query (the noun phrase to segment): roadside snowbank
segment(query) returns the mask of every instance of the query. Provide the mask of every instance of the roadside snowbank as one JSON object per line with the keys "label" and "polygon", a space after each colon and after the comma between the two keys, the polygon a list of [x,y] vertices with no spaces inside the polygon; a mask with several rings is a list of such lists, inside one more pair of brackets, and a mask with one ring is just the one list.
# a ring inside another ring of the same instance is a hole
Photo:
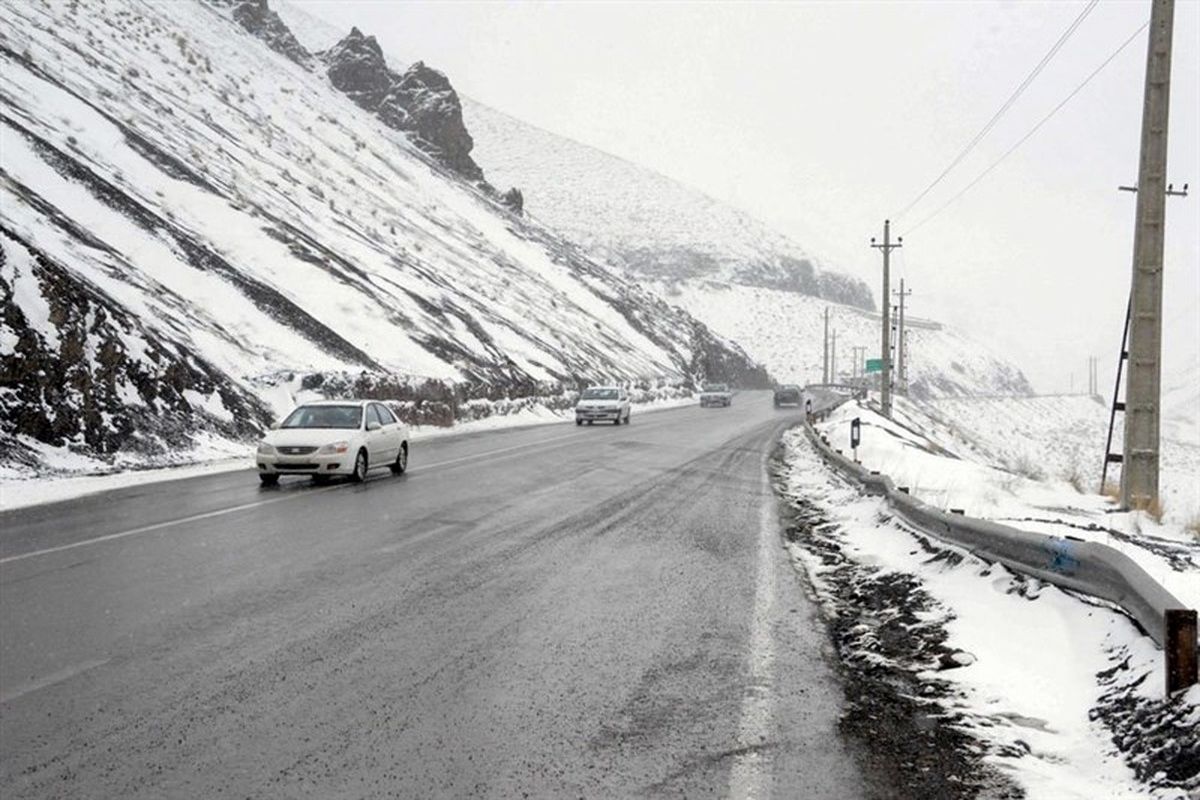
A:
{"label": "roadside snowbank", "polygon": [[[788,432],[777,482],[796,513],[821,519],[789,531],[789,546],[841,632],[839,655],[856,672],[885,670],[896,695],[924,710],[930,725],[949,726],[981,742],[982,762],[1018,784],[1030,798],[1181,798],[1200,786],[1200,743],[1187,726],[1197,717],[1197,690],[1162,701],[1161,654],[1126,616],[1106,606],[1088,603],[1053,586],[1012,573],[924,535],[895,518],[883,500],[867,497],[825,468],[800,430]],[[940,481],[940,489],[959,502],[979,489],[983,466],[927,453],[924,438],[851,406],[842,408],[823,428],[840,447],[851,416],[864,419],[862,461],[903,481],[896,472]],[[880,585],[910,585],[910,591],[881,601]],[[1145,739],[1149,751],[1134,758],[1127,752],[1135,740]],[[875,714],[872,705],[848,713]],[[1136,731],[1129,718],[1136,717],[1145,727]],[[888,643],[907,642],[899,653]],[[1122,707],[1140,710],[1121,718]],[[1114,737],[1127,743],[1118,749]]]}
{"label": "roadside snowbank", "polygon": [[[1026,463],[1008,467],[992,461],[988,449],[974,441],[974,429],[947,425],[903,398],[897,398],[892,421],[857,403],[845,403],[816,427],[837,447],[849,453],[849,422],[857,416],[862,422],[862,441],[857,455],[864,466],[890,476],[897,486],[907,486],[912,494],[941,509],[961,509],[969,516],[1005,523],[1025,530],[1062,536],[1069,535],[1106,544],[1127,554],[1189,607],[1200,608],[1200,540],[1168,516],[1160,523],[1144,512],[1118,512],[1111,498],[1078,490],[1067,478],[1050,477],[1037,453],[1054,448],[1051,442],[1024,441],[1030,455]],[[1010,431],[1010,439],[1022,439],[1022,430]]]}

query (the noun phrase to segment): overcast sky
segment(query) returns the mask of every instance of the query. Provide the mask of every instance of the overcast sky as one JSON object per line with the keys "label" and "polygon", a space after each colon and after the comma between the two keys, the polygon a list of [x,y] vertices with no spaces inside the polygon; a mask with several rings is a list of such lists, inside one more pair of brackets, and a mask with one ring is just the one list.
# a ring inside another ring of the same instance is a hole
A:
{"label": "overcast sky", "polygon": [[[1084,2],[590,3],[414,2],[301,0],[300,5],[343,29],[355,24],[400,58],[423,61],[447,73],[460,92],[524,120],[653,168],[749,211],[795,239],[827,263],[870,280],[878,295],[879,257],[867,241],[934,178],[989,119],[1083,9]],[[1083,386],[1087,355],[1102,357],[1102,383],[1110,390],[1129,285],[1134,198],[1115,187],[1136,182],[1147,34],[1143,32],[1032,138],[972,190],[923,227],[912,229],[1023,136],[1149,18],[1149,0],[1107,0],[1096,7],[1050,64],[984,140],[931,194],[893,227],[906,238],[896,272],[911,285],[911,313],[943,319],[1008,350],[1044,392]],[[1200,372],[1200,219],[1196,195],[1168,202],[1165,317],[1172,372]],[[1200,181],[1200,1],[1181,0],[1176,7],[1169,173],[1175,183]]]}

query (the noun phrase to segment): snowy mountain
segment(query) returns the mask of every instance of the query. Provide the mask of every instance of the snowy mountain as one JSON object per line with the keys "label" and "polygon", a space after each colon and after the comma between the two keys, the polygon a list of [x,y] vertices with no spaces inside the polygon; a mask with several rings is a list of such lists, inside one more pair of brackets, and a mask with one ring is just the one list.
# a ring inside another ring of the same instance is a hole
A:
{"label": "snowy mountain", "polygon": [[[471,99],[462,98],[463,115],[475,143],[474,156],[495,184],[521,186],[526,212],[561,231],[672,304],[681,306],[714,330],[737,342],[782,381],[818,381],[821,375],[822,321],[825,307],[832,306],[836,320],[845,320],[841,363],[848,373],[852,346],[864,346],[877,353],[879,319],[871,290],[859,280],[821,266],[794,242],[737,209],[643,167],[524,122]],[[914,365],[909,379],[915,396],[952,396],[1032,393],[1025,375],[1001,355],[940,325],[917,323],[908,336]],[[303,43],[316,50],[330,48],[344,33],[293,3],[280,2],[279,11]],[[406,54],[388,55],[393,61],[402,62]]]}
{"label": "snowy mountain", "polygon": [[[121,0],[91,3],[2,1],[0,34],[0,292],[5,297],[0,337],[0,460],[35,462],[63,449],[122,458],[179,454],[205,438],[245,438],[288,402],[280,387],[324,387],[397,399],[498,397],[552,391],[584,381],[685,382],[710,374],[754,384],[766,377],[740,350],[712,335],[703,325],[595,261],[554,233],[510,211],[469,165],[469,139],[449,148],[457,100],[444,77],[425,67],[383,72],[380,97],[355,96],[347,58],[308,52],[264,0],[194,0],[163,5]],[[372,49],[363,36],[342,48]]]}

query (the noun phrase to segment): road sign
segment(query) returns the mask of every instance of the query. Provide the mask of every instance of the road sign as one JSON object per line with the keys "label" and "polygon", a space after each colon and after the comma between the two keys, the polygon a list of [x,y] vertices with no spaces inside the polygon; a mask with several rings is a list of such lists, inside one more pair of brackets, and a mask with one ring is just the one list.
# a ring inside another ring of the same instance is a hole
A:
{"label": "road sign", "polygon": [[882,372],[883,366],[883,359],[867,359],[865,363],[865,370],[867,373],[878,372]]}
{"label": "road sign", "polygon": [[851,448],[855,449],[859,446],[861,439],[861,425],[860,418],[854,418],[850,424],[850,432]]}

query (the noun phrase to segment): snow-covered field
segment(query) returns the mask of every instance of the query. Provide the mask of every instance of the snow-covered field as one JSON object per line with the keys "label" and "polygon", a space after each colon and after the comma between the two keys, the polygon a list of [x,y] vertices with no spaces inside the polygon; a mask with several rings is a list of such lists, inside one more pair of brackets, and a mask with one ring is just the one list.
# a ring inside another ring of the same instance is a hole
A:
{"label": "snow-covered field", "polygon": [[[1048,584],[1027,579],[923,535],[894,518],[882,499],[866,497],[823,465],[799,429],[788,433],[783,478],[786,492],[822,519],[807,535],[794,538],[790,547],[827,609],[847,635],[840,648],[843,659],[862,668],[881,668],[912,680],[917,688],[909,699],[944,724],[966,733],[982,745],[982,763],[1016,784],[1033,800],[1160,797],[1185,799],[1187,790],[1200,789],[1200,740],[1194,731],[1200,720],[1200,686],[1163,702],[1161,654],[1122,613],[1083,601]],[[848,581],[860,595],[888,581],[913,584],[897,605],[863,607],[848,601],[844,589]],[[1124,705],[1141,708],[1144,728],[1125,741],[1130,753],[1123,753],[1113,742],[1114,735],[1133,732],[1114,710]],[[896,635],[925,641],[910,660],[898,661],[888,653],[887,638]],[[839,419],[825,427],[840,438],[845,420]],[[863,438],[881,438],[880,430],[867,428]],[[879,451],[863,449],[864,462]],[[1191,581],[1200,574],[1192,564]]]}
{"label": "snow-covered field", "polygon": [[[952,692],[930,691],[956,727],[986,744],[986,761],[1011,777],[1034,798],[1182,797],[1200,788],[1200,686],[1172,699],[1162,699],[1162,655],[1128,618],[1119,612],[985,562],[924,535],[896,519],[882,500],[866,497],[824,467],[800,431],[787,435],[787,489],[798,500],[817,505],[832,525],[818,529],[817,544],[837,549],[867,581],[885,573],[913,576],[934,605],[921,619],[936,626],[938,647],[966,654],[949,670],[944,662],[895,665],[932,682],[948,681]],[[846,402],[816,427],[836,447],[850,454],[849,421],[859,418],[862,428],[858,459],[933,505],[1032,531],[1099,541],[1126,553],[1187,606],[1200,609],[1200,536],[1168,515],[1160,523],[1142,512],[1119,513],[1091,480],[1073,487],[1074,446],[1081,446],[1097,434],[1092,409],[1102,407],[1089,397],[942,400],[926,406],[898,398],[893,422],[862,403]],[[832,605],[839,601],[821,576],[832,568],[811,543],[797,542],[792,549]],[[878,643],[869,637],[856,643],[871,658]],[[1184,465],[1169,474],[1180,478],[1195,467]],[[1060,445],[1067,454],[1050,455]]]}
{"label": "snow-covered field", "polygon": [[[1047,426],[1040,451],[1034,443],[1034,432],[1019,419],[1008,419],[1008,438],[1025,441],[1030,448],[1017,462],[1016,470],[975,443],[976,430],[988,430],[986,417],[979,415],[952,427],[925,413],[920,405],[898,398],[892,421],[857,403],[845,403],[816,427],[837,447],[849,452],[849,420],[860,417],[862,429],[858,459],[867,467],[890,476],[895,483],[939,509],[961,508],[968,516],[998,521],[1028,530],[1061,536],[1069,535],[1107,544],[1127,554],[1189,607],[1200,608],[1200,537],[1185,528],[1185,523],[1165,515],[1160,523],[1144,512],[1118,512],[1112,499],[1096,492],[1095,484],[1081,484],[1082,492],[1068,478],[1054,475],[1037,455],[1053,446],[1054,426]],[[1004,428],[993,429],[990,441],[1002,440]]]}
{"label": "snow-covered field", "polygon": [[[845,381],[853,375],[853,347],[865,348],[866,357],[876,357],[880,346],[880,316],[857,308],[835,304],[793,292],[708,281],[689,281],[657,284],[655,288],[662,296],[705,322],[712,329],[741,343],[753,358],[765,364],[777,380],[802,384],[821,381],[824,313],[829,308],[831,331],[837,331],[835,362],[837,377]],[[913,394],[935,397],[964,395],[1023,394],[1033,391],[1019,369],[986,346],[939,325],[920,321],[908,326],[910,387]]]}
{"label": "snow-covered field", "polygon": [[[1077,484],[1090,494],[1099,492],[1105,441],[1109,423],[1108,401],[1070,395],[1021,398],[978,398],[942,399],[921,405],[934,437],[958,437],[961,444],[975,448],[989,461],[1016,471]],[[1182,419],[1173,424],[1164,424],[1161,442],[1160,479],[1163,519],[1178,525],[1200,520],[1200,435]],[[1113,448],[1120,453],[1122,437],[1121,418],[1118,414]],[[1119,478],[1119,465],[1110,468],[1108,479],[1114,486]]]}

